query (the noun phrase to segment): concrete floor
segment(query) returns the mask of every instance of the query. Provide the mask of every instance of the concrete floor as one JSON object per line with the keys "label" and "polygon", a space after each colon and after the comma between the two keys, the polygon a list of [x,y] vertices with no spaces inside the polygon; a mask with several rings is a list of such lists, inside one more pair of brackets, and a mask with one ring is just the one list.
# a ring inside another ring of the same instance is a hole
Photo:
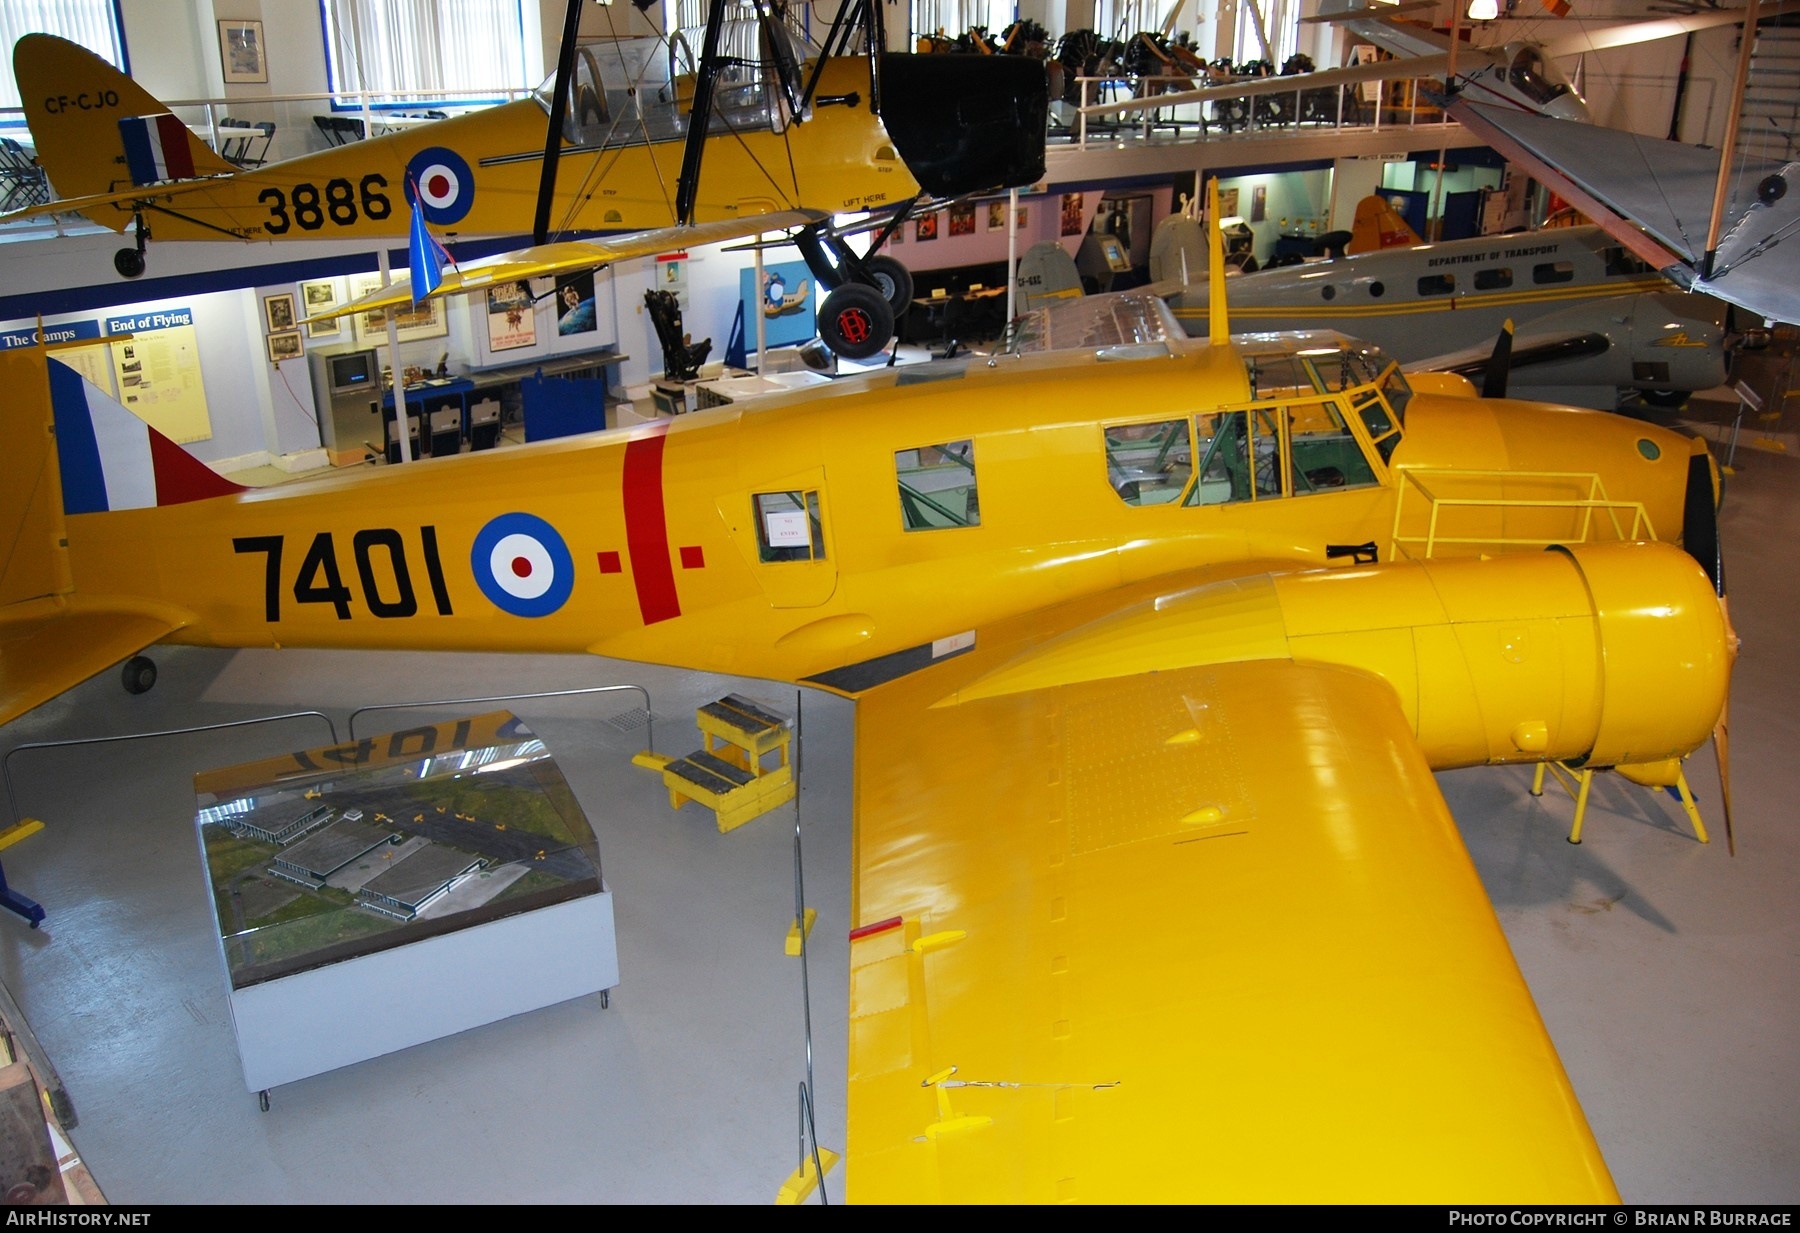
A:
{"label": "concrete floor", "polygon": [[[781,945],[793,913],[795,812],[784,810],[722,837],[697,805],[671,813],[657,777],[628,764],[646,737],[608,722],[627,703],[589,698],[512,705],[548,742],[594,823],[617,908],[622,979],[605,1009],[593,995],[276,1089],[267,1114],[243,1086],[194,833],[193,773],[324,741],[318,720],[14,756],[9,762],[18,808],[49,826],[3,854],[7,878],[50,913],[41,930],[0,919],[0,974],[60,1072],[80,1120],[71,1138],[113,1203],[768,1203],[797,1161],[798,1090],[806,1074],[809,1016],[822,1144],[843,1146],[851,704],[808,692],[803,702],[801,827],[807,902],[820,910],[807,981]],[[1786,621],[1800,606],[1800,579],[1788,564],[1800,531],[1800,460],[1744,448],[1729,482],[1723,522],[1734,621],[1744,640],[1731,711],[1738,855],[1727,856],[1710,751],[1688,764],[1714,843],[1698,845],[1673,800],[1604,775],[1597,784],[1581,846],[1565,843],[1572,803],[1553,789],[1535,800],[1522,768],[1450,772],[1439,778],[1626,1201],[1643,1205],[1800,1202],[1800,920],[1793,908],[1797,878],[1796,652]],[[681,753],[698,746],[692,709],[734,689],[792,715],[800,700],[786,688],[575,658],[165,649],[155,690],[127,697],[110,671],[8,726],[3,744],[176,727],[317,707],[339,721],[361,704],[638,682],[652,690],[658,750]],[[389,728],[444,716],[405,711]],[[834,1202],[842,1167],[826,1178]]]}

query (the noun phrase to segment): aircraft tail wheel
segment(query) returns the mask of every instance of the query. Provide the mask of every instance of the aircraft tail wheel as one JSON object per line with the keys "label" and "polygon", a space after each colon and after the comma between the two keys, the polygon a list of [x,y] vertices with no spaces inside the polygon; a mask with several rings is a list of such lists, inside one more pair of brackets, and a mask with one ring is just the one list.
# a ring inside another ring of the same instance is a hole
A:
{"label": "aircraft tail wheel", "polygon": [[866,271],[873,279],[876,287],[884,296],[895,318],[899,318],[910,308],[914,293],[914,284],[910,271],[898,260],[883,253],[864,259],[863,265]]}
{"label": "aircraft tail wheel", "polygon": [[138,278],[145,271],[146,263],[143,253],[133,248],[123,248],[116,251],[113,261],[116,270],[123,278]]}
{"label": "aircraft tail wheel", "polygon": [[122,676],[124,689],[129,693],[139,695],[148,692],[155,684],[157,677],[157,666],[153,660],[144,656],[135,656],[124,665]]}
{"label": "aircraft tail wheel", "polygon": [[894,332],[894,315],[882,292],[867,284],[847,283],[834,289],[826,296],[818,316],[819,336],[831,350],[841,357],[853,360],[868,359],[879,353],[887,344]]}

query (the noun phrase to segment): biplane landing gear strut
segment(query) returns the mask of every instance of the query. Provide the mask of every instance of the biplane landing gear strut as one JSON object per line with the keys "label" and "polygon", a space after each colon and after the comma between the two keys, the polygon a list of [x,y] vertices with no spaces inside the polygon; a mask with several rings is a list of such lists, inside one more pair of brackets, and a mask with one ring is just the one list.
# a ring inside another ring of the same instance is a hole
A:
{"label": "biplane landing gear strut", "polygon": [[837,355],[852,360],[869,359],[883,350],[894,336],[896,319],[912,301],[912,280],[902,263],[884,254],[862,259],[840,237],[809,226],[801,231],[795,242],[814,277],[829,290],[819,310],[817,323],[821,340]]}
{"label": "biplane landing gear strut", "polygon": [[134,215],[134,228],[135,248],[123,248],[116,251],[113,260],[116,271],[124,278],[137,278],[144,273],[146,266],[145,252],[150,235],[141,212]]}

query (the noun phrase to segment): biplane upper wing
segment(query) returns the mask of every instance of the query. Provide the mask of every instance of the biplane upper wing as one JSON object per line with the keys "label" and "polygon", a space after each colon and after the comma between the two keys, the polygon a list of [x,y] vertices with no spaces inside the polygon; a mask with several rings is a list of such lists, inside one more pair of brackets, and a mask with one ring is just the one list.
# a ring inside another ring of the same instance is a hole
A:
{"label": "biplane upper wing", "polygon": [[1274,658],[1064,683],[1052,672],[1006,668],[1016,692],[996,692],[994,669],[1042,641],[1024,627],[859,697],[846,1191],[853,1201],[1617,1202],[1612,1182],[1447,808],[1389,684],[1358,670]]}
{"label": "biplane upper wing", "polygon": [[[446,272],[430,299],[571,271],[595,268],[623,260],[738,240],[826,221],[829,214],[797,209],[576,241],[563,241],[506,252]],[[401,278],[379,290],[306,321],[319,321],[415,302],[409,279]]]}

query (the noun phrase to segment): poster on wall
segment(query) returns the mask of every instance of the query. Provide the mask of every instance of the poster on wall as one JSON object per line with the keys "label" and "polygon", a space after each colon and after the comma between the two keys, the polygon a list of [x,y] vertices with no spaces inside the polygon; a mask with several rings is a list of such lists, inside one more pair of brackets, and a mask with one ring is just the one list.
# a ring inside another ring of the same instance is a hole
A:
{"label": "poster on wall", "polygon": [[1068,193],[1062,195],[1060,235],[1064,237],[1083,235],[1085,229],[1084,195],[1080,193]]}
{"label": "poster on wall", "polygon": [[[308,318],[333,310],[342,302],[341,286],[338,279],[302,281],[299,285],[301,300],[301,311]],[[338,337],[342,332],[344,323],[340,317],[325,321],[307,322],[306,333],[308,338]]]}
{"label": "poster on wall", "polygon": [[657,282],[660,289],[674,294],[678,305],[684,312],[689,308],[688,287],[688,254],[683,251],[659,255],[656,259],[657,265]]}
{"label": "poster on wall", "polygon": [[930,212],[917,217],[914,225],[915,233],[914,237],[917,242],[935,241],[938,234],[938,216],[936,212]]}
{"label": "poster on wall", "polygon": [[953,204],[949,210],[949,234],[953,236],[971,235],[975,233],[975,204],[971,202]]}
{"label": "poster on wall", "polygon": [[1007,204],[1005,200],[996,200],[987,203],[987,229],[991,231],[1005,229],[1007,225]]}
{"label": "poster on wall", "polygon": [[[397,308],[394,312],[398,341],[405,342],[448,335],[448,325],[441,299],[432,299],[414,305]],[[387,309],[377,309],[355,315],[355,335],[358,341],[384,342],[386,338]],[[348,280],[348,296],[352,301],[381,289],[381,276],[377,273],[350,276]]]}
{"label": "poster on wall", "polygon": [[554,295],[558,322],[558,335],[567,336],[597,331],[595,300],[595,276],[592,270],[576,274],[560,276],[556,279]]}
{"label": "poster on wall", "polygon": [[536,320],[531,290],[527,282],[514,281],[486,290],[488,348],[492,352],[535,346],[537,342]]}
{"label": "poster on wall", "polygon": [[[211,439],[212,435],[191,308],[175,307],[106,319],[106,330],[121,403],[172,440],[181,444]],[[115,338],[129,333],[129,339]]]}
{"label": "poster on wall", "polygon": [[[748,322],[754,322],[753,314],[760,314],[763,320],[764,340],[769,347],[795,345],[813,339],[816,329],[813,302],[813,287],[806,264],[801,261],[768,264],[764,265],[762,285],[756,286],[756,271],[752,268],[740,270],[740,297]],[[746,343],[755,339],[755,326],[747,326]]]}

